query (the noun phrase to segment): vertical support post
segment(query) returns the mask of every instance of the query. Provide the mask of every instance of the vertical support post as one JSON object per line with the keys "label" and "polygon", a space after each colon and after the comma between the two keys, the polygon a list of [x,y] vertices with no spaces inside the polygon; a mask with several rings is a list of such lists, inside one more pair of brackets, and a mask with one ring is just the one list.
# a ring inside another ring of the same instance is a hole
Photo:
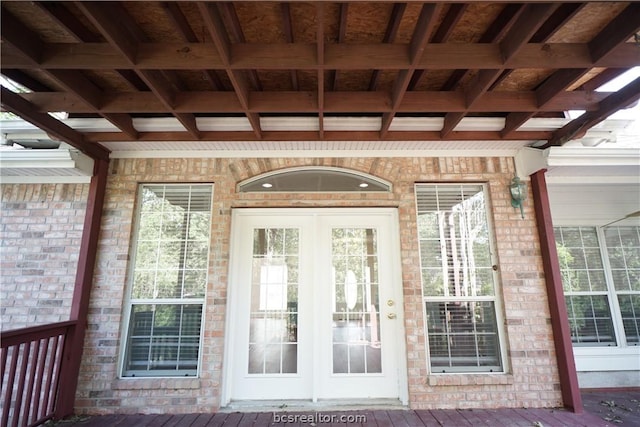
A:
{"label": "vertical support post", "polygon": [[60,418],[71,415],[73,411],[87,323],[87,318],[95,264],[108,173],[109,160],[96,159],[92,178],[90,184],[75,282],[71,307],[70,320],[77,322],[65,341],[60,377],[58,401],[56,403],[55,418]]}
{"label": "vertical support post", "polygon": [[531,184],[533,195],[537,226],[541,248],[542,257],[552,325],[562,395],[564,406],[576,413],[584,413],[578,382],[567,312],[563,290],[562,281],[554,234],[545,175],[546,169],[542,169],[531,175]]}

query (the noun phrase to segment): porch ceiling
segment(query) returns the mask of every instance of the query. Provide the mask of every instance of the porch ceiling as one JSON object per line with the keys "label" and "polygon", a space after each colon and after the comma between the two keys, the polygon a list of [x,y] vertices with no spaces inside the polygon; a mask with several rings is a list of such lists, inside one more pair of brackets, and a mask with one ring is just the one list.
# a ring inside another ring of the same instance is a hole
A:
{"label": "porch ceiling", "polygon": [[[1,107],[20,116],[56,138],[71,144],[95,158],[107,156],[110,148],[125,143],[129,146],[162,140],[164,144],[211,141],[308,141],[503,141],[506,147],[514,141],[544,141],[536,146],[560,145],[580,136],[611,114],[640,100],[640,78],[617,92],[596,92],[600,86],[640,63],[640,3],[634,2],[436,2],[309,2],[64,2],[2,1],[1,74],[32,91],[18,94],[2,88]],[[73,126],[45,113],[66,111],[70,118],[103,118],[109,125],[100,129]],[[535,118],[566,118],[566,110],[587,110],[574,120],[559,120],[556,127],[541,129],[530,125]],[[491,119],[490,126],[469,119]]]}

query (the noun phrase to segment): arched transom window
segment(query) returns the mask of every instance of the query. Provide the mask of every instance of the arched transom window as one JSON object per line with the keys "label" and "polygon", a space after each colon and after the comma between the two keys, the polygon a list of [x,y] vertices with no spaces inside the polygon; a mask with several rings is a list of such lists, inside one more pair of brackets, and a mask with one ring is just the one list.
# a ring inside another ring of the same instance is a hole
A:
{"label": "arched transom window", "polygon": [[371,175],[344,169],[329,167],[312,167],[291,168],[270,172],[243,181],[238,184],[238,192],[391,192],[391,183]]}

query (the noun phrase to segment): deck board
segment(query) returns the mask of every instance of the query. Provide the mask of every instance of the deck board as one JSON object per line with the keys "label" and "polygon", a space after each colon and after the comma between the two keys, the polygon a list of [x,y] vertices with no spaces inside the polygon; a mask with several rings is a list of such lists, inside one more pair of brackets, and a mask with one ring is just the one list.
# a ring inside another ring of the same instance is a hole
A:
{"label": "deck board", "polygon": [[[392,410],[329,411],[320,411],[316,413],[330,417],[328,421],[315,423],[315,427],[463,427],[528,427],[539,421],[544,427],[571,427],[640,426],[640,389],[629,391],[611,391],[583,392],[585,412],[581,414],[576,414],[561,408],[532,408],[470,409],[448,410],[443,409],[423,410],[396,409]],[[68,427],[275,427],[309,427],[312,423],[299,421],[274,423],[274,415],[299,415],[312,416],[317,412],[308,411],[302,412],[225,412],[198,414],[107,415],[86,417],[82,416],[51,424],[51,426]],[[363,415],[367,418],[361,422],[340,422],[343,415]]]}

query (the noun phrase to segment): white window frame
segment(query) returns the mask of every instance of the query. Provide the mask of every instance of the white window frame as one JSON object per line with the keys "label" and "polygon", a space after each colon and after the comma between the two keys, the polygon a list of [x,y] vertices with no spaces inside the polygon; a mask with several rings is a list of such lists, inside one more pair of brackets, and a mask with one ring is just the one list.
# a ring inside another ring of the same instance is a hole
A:
{"label": "white window frame", "polygon": [[[494,294],[490,296],[458,297],[453,299],[446,296],[424,296],[424,287],[422,271],[422,254],[420,254],[420,274],[422,293],[422,309],[425,328],[424,329],[427,360],[427,367],[431,375],[470,374],[504,374],[508,372],[509,366],[509,361],[507,357],[507,349],[504,325],[504,314],[500,280],[495,267],[498,263],[497,256],[496,242],[493,222],[490,213],[490,201],[487,183],[477,182],[466,182],[444,183],[436,182],[432,183],[418,183],[414,185],[414,203],[416,203],[416,219],[419,213],[418,202],[419,187],[432,186],[442,187],[447,186],[457,186],[476,185],[482,188],[485,205],[485,214],[489,243],[490,259],[493,267],[492,274],[494,286]],[[426,302],[450,302],[452,301],[470,301],[479,302],[488,301],[493,302],[499,348],[498,353],[500,369],[490,370],[474,366],[452,367],[444,370],[432,367],[429,344],[429,329],[426,306]],[[420,230],[417,225],[417,241],[420,242]],[[420,244],[418,244],[420,252]]]}
{"label": "white window frame", "polygon": [[[205,333],[206,293],[208,280],[211,249],[210,245],[213,208],[214,183],[150,183],[140,183],[137,188],[137,194],[134,212],[134,223],[131,236],[131,249],[127,277],[125,297],[123,305],[123,316],[118,368],[118,378],[127,380],[138,379],[163,378],[199,378],[201,374],[203,347],[203,341]],[[138,247],[138,238],[141,225],[143,188],[147,186],[156,186],[175,187],[179,186],[190,187],[209,187],[211,192],[209,211],[210,219],[207,252],[207,270],[205,274],[205,295],[201,298],[192,298],[186,299],[182,298],[134,299],[132,296],[136,256]],[[135,375],[125,374],[125,369],[128,347],[132,307],[135,305],[200,305],[202,309],[199,338],[197,365],[194,375],[186,375],[184,371],[174,370],[157,370],[137,371]]]}
{"label": "white window frame", "polygon": [[608,346],[597,345],[591,346],[573,346],[574,357],[577,371],[584,372],[607,371],[640,371],[640,345],[627,345],[615,288],[613,282],[612,272],[603,227],[582,221],[573,222],[563,221],[554,222],[554,228],[569,228],[578,227],[595,229],[605,272],[605,277],[607,288],[607,295],[609,299],[614,331],[616,335],[616,345]]}

